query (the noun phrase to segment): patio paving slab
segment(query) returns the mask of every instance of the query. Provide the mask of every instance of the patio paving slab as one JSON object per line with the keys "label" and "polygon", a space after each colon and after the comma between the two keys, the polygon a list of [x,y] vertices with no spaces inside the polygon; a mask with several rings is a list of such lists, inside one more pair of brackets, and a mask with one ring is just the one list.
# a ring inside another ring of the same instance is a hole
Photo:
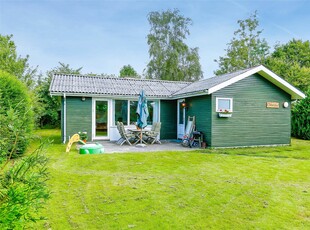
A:
{"label": "patio paving slab", "polygon": [[182,146],[180,141],[172,140],[173,141],[167,140],[161,140],[161,144],[146,145],[145,147],[139,147],[135,145],[131,146],[127,144],[123,144],[122,146],[119,145],[115,142],[107,141],[98,141],[95,143],[101,143],[104,147],[104,153],[118,153],[139,152],[148,152],[169,151],[186,151],[197,150],[200,148],[194,148],[184,147]]}

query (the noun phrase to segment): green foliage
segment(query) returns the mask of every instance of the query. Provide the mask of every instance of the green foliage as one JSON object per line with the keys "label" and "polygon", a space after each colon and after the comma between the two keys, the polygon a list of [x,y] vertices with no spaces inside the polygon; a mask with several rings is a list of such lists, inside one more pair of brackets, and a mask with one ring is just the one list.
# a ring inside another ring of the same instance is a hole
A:
{"label": "green foliage", "polygon": [[[23,153],[28,145],[29,139],[32,133],[31,128],[33,123],[32,118],[32,112],[30,106],[30,102],[25,92],[27,88],[17,79],[7,73],[0,72],[0,76],[5,78],[0,81],[6,83],[7,91],[3,92],[2,87],[0,96],[4,94],[12,97],[9,103],[5,100],[0,100],[1,105],[0,108],[0,164],[0,229],[23,229],[29,222],[33,222],[40,219],[37,213],[38,209],[42,207],[43,201],[47,199],[49,195],[45,182],[47,178],[46,167],[47,158],[42,155],[43,144],[32,154],[20,159],[15,159],[12,161],[11,157],[19,156]],[[2,102],[7,102],[7,106]],[[21,102],[17,103],[18,99]]]}
{"label": "green foliage", "polygon": [[292,84],[296,87],[305,92],[310,91],[310,44],[309,40],[305,41],[293,39],[287,43],[282,45],[279,44],[275,46],[275,50],[267,59],[265,65],[274,72]]}
{"label": "green foliage", "polygon": [[12,40],[13,35],[4,36],[0,35],[0,70],[6,71],[7,72],[17,77],[26,84],[28,88],[32,88],[34,86],[37,69],[36,68],[34,69],[30,68],[28,63],[29,55],[24,58],[23,58],[17,55],[15,42]]}
{"label": "green foliage", "polygon": [[83,67],[77,68],[78,69],[71,68],[69,64],[66,64],[59,62],[59,66],[56,67],[49,71],[47,71],[47,76],[51,78],[53,74],[81,74],[81,71]]}
{"label": "green foliage", "polygon": [[263,30],[258,30],[259,22],[257,18],[257,12],[255,11],[253,15],[248,18],[244,20],[237,20],[240,28],[234,32],[234,36],[232,40],[227,44],[226,55],[223,57],[219,57],[219,59],[214,61],[219,64],[219,69],[214,72],[216,75],[220,75],[259,65],[264,63],[265,59],[269,53],[269,47],[265,39],[259,38]]}
{"label": "green foliage", "polygon": [[80,130],[78,133],[80,137],[81,140],[88,140],[88,136],[86,131],[81,132]]}
{"label": "green foliage", "polygon": [[52,127],[55,127],[60,125],[60,120],[58,112],[60,109],[60,98],[56,97],[51,97],[49,93],[49,88],[51,80],[50,76],[42,81],[40,85],[35,89],[36,95],[38,99],[38,104],[36,108],[37,120],[39,126],[42,127],[48,125]]}
{"label": "green foliage", "polygon": [[10,155],[14,157],[18,155],[23,154],[29,142],[29,139],[32,132],[34,122],[32,108],[31,96],[28,91],[27,87],[20,81],[9,73],[4,72],[0,70],[0,134],[1,138],[0,145],[0,157],[2,157],[10,151]]}
{"label": "green foliage", "polygon": [[49,91],[50,84],[53,76],[53,74],[81,74],[82,67],[76,69],[70,68],[69,64],[65,64],[60,62],[58,66],[47,72],[46,77],[40,81],[36,89],[35,88],[36,95],[38,99],[38,106],[36,107],[36,111],[38,115],[38,122],[40,127],[48,126],[55,127],[60,126],[60,106],[61,102],[59,97],[51,97]]}
{"label": "green foliage", "polygon": [[188,27],[192,24],[192,20],[179,14],[179,10],[175,9],[174,11],[169,10],[161,12],[151,12],[148,16],[148,20],[151,26],[151,30],[147,37],[149,48],[149,54],[151,59],[147,66],[147,78],[155,79],[182,81],[194,81],[202,78],[201,66],[199,60],[198,48],[190,48],[183,42],[190,33]]}
{"label": "green foliage", "polygon": [[43,143],[34,153],[15,162],[11,165],[7,171],[0,171],[0,229],[24,229],[27,225],[43,218],[38,214],[38,210],[42,208],[44,203],[49,197],[49,193],[46,185],[46,181],[48,177],[48,174],[46,170],[47,158],[42,153],[44,146]]}
{"label": "green foliage", "polygon": [[125,65],[125,67],[124,65],[120,71],[120,77],[132,77],[137,78],[139,77],[137,73],[131,65]]}
{"label": "green foliage", "polygon": [[0,114],[1,129],[0,132],[1,137],[0,144],[0,163],[6,159],[8,161],[12,158],[14,158],[24,153],[29,143],[31,137],[31,133],[24,133],[25,120],[27,122],[27,117],[28,111],[22,116],[18,113],[16,113],[14,109],[10,108],[4,114]]}
{"label": "green foliage", "polygon": [[282,59],[286,62],[294,63],[296,62],[302,67],[309,67],[310,69],[310,41],[308,40],[304,42],[300,40],[293,39],[286,44],[280,45],[282,44],[277,44],[274,51],[271,55],[271,57],[276,58]]}
{"label": "green foliage", "polygon": [[295,105],[292,110],[292,135],[299,138],[307,140],[310,140],[310,90],[309,90],[306,98],[299,101]]}

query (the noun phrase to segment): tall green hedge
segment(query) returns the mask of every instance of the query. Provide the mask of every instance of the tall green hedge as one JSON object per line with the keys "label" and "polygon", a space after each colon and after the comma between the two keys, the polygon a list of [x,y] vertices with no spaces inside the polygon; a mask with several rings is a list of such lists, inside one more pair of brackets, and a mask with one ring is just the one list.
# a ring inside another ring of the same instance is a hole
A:
{"label": "tall green hedge", "polygon": [[296,104],[292,110],[292,136],[307,140],[310,140],[310,90],[309,90],[305,99],[303,99]]}
{"label": "tall green hedge", "polygon": [[[31,95],[28,90],[26,86],[18,79],[14,76],[6,72],[0,70],[0,134],[1,138],[0,145],[0,153],[2,156],[9,151],[10,153],[13,152],[13,156],[19,155],[24,153],[29,142],[30,136],[32,133],[34,122],[33,116]],[[11,150],[12,146],[17,146],[12,149]]]}

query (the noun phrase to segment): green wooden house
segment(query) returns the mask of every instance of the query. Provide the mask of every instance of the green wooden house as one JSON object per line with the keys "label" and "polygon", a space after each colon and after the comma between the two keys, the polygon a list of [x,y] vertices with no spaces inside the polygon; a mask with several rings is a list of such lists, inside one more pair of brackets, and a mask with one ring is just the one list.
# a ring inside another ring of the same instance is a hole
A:
{"label": "green wooden house", "polygon": [[112,78],[76,75],[54,75],[50,87],[50,95],[62,97],[61,120],[62,138],[65,143],[75,132],[86,131],[92,141],[99,140],[118,140],[119,136],[116,126],[116,121],[122,121],[127,128],[133,128],[136,121],[136,109],[139,92],[143,89],[147,97],[150,116],[148,121],[149,127],[155,122],[160,121],[162,125],[160,139],[181,139],[184,134],[187,116],[196,116],[196,129],[203,132],[208,146],[215,147],[251,146],[268,145],[283,145],[290,144],[291,122],[290,109],[292,100],[305,98],[304,94],[264,66],[258,66],[236,72],[195,82],[181,82],[125,78]]}

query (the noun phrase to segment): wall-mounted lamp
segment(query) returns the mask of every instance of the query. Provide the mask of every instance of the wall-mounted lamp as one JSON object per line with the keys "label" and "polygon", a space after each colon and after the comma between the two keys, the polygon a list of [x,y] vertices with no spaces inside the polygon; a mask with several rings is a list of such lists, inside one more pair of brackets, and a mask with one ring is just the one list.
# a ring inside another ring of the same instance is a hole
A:
{"label": "wall-mounted lamp", "polygon": [[286,108],[290,105],[289,104],[288,102],[284,102],[283,105],[284,108]]}
{"label": "wall-mounted lamp", "polygon": [[87,98],[83,97],[82,96],[81,101],[85,101],[85,99]]}
{"label": "wall-mounted lamp", "polygon": [[188,110],[188,105],[184,99],[181,103],[181,107],[187,110]]}

